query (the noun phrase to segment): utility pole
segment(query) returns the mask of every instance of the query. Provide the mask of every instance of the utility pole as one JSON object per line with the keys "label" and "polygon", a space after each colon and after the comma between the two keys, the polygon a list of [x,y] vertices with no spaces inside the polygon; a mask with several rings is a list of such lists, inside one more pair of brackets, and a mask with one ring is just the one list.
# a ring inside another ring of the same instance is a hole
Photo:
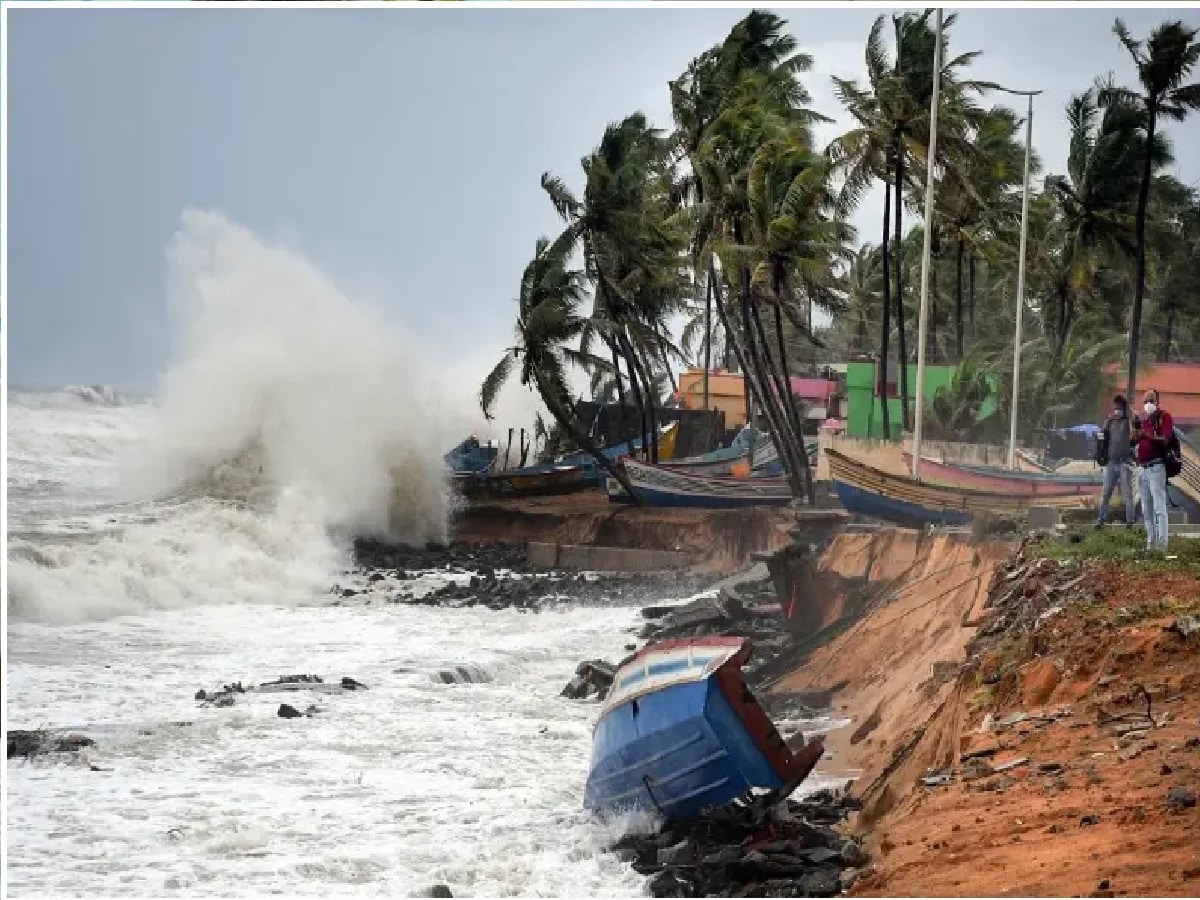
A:
{"label": "utility pole", "polygon": [[913,436],[913,449],[912,476],[919,479],[922,454],[924,380],[928,323],[928,298],[929,292],[931,244],[933,228],[934,198],[934,175],[937,147],[938,114],[942,63],[943,11],[939,7],[936,12],[935,41],[930,118],[930,129],[927,153],[927,179],[924,203],[924,219],[918,342],[918,356],[916,378],[916,412]]}
{"label": "utility pole", "polygon": [[1016,469],[1016,439],[1017,435],[1021,353],[1028,221],[1028,213],[1033,107],[1033,98],[1043,91],[1021,91],[999,88],[1006,93],[1026,97],[1028,101],[1027,113],[1021,223],[1019,253],[1013,361],[1013,381],[1010,414],[1010,432],[1007,464],[1010,469]]}

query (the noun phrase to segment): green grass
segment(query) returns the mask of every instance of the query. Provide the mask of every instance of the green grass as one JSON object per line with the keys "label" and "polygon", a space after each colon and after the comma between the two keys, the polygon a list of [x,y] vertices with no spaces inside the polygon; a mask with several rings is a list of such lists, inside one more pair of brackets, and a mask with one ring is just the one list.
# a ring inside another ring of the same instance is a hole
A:
{"label": "green grass", "polygon": [[1040,555],[1065,561],[1101,560],[1119,563],[1136,572],[1184,572],[1200,574],[1200,538],[1170,537],[1167,554],[1146,552],[1145,547],[1145,530],[1139,526],[1129,530],[1120,525],[1111,525],[1099,530],[1088,527],[1072,531],[1063,536],[1045,539],[1038,543],[1036,552]]}

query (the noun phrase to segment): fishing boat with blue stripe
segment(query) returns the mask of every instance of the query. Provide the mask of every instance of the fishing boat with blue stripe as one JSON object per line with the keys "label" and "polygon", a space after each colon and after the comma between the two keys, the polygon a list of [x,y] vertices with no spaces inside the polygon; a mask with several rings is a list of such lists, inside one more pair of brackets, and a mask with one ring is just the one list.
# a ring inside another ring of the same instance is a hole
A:
{"label": "fishing boat with blue stripe", "polygon": [[805,744],[801,735],[793,752],[743,681],[741,669],[752,653],[752,643],[741,637],[678,638],[649,646],[625,662],[615,674],[612,690],[602,708],[594,731],[592,756],[584,796],[584,808],[605,814],[642,810],[675,821],[692,819],[759,789],[787,797],[812,770],[824,751],[820,737]]}
{"label": "fishing boat with blue stripe", "polygon": [[1089,507],[1094,501],[1094,496],[1022,496],[1011,493],[973,490],[936,484],[879,470],[830,449],[826,451],[833,488],[842,506],[850,513],[916,527],[927,525],[968,525],[977,513],[1017,513],[1026,511],[1033,506],[1046,506],[1067,509]]}

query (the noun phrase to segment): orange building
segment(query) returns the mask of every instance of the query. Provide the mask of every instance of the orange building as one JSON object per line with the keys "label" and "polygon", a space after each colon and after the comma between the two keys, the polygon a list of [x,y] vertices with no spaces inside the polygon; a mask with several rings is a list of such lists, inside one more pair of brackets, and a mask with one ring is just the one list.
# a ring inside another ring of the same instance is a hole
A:
{"label": "orange building", "polygon": [[[1189,428],[1200,427],[1200,363],[1160,363],[1140,368],[1137,379],[1138,397],[1129,398],[1134,409],[1140,409],[1141,393],[1151,388],[1158,390],[1162,408],[1168,411],[1178,425]],[[1114,391],[1124,392],[1126,375],[1124,367],[1117,364],[1111,364],[1104,370],[1112,375]],[[1103,402],[1107,404],[1110,398],[1106,397]]]}
{"label": "orange building", "polygon": [[[746,422],[746,409],[743,376],[722,371],[709,373],[709,409],[718,409],[724,413],[727,429],[741,428]],[[839,392],[837,382],[822,378],[812,378],[792,376],[790,380],[790,391],[805,404],[807,418],[822,422],[830,413],[830,405]],[[684,408],[697,410],[704,409],[703,369],[689,369],[680,374],[677,397]]]}
{"label": "orange building", "polygon": [[[708,409],[724,412],[726,429],[739,429],[746,424],[746,407],[742,375],[725,372],[709,372],[709,398]],[[679,387],[677,395],[682,406],[687,409],[700,410],[705,408],[703,400],[703,379],[704,373],[702,369],[691,369],[681,372],[678,381]]]}

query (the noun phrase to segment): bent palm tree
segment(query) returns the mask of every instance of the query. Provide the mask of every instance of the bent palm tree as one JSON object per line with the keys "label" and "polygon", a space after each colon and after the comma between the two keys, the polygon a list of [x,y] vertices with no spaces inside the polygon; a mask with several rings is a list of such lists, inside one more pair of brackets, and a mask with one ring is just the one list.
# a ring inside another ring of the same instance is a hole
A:
{"label": "bent palm tree", "polygon": [[570,242],[560,240],[552,245],[545,237],[537,241],[534,257],[524,270],[520,285],[515,345],[508,350],[482,383],[480,391],[480,407],[488,420],[500,391],[518,366],[520,384],[537,391],[551,416],[579,447],[590,455],[636,499],[624,472],[602,453],[576,419],[567,382],[567,367],[571,364],[590,365],[596,361],[567,345],[578,340],[588,321],[577,312],[586,295],[583,273],[569,268]]}

